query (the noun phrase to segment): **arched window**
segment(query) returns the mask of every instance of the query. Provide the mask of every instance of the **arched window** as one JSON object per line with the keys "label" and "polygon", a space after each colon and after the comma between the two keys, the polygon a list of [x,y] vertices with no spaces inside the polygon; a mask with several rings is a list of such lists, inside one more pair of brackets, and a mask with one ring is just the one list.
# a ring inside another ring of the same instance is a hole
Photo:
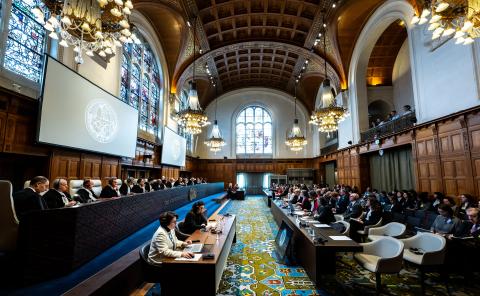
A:
{"label": "arched window", "polygon": [[272,154],[272,122],[270,114],[263,108],[258,106],[250,106],[240,112],[236,120],[236,154]]}
{"label": "arched window", "polygon": [[121,82],[120,95],[122,100],[139,110],[139,128],[153,135],[157,135],[158,131],[158,125],[159,109],[161,105],[161,75],[153,54],[147,42],[139,37],[142,42],[141,44],[125,44],[123,48],[121,74]]}
{"label": "arched window", "polygon": [[[187,152],[193,153],[193,135],[185,132],[185,128],[184,127],[179,125],[178,128],[178,134],[182,136],[186,139],[186,142]],[[179,109],[180,110],[183,110],[187,108],[188,98],[188,93],[186,90],[182,90],[180,94]]]}
{"label": "arched window", "polygon": [[41,24],[37,22],[35,17],[31,11],[36,5],[44,5],[40,1],[30,0],[12,0],[10,15],[8,22],[8,33],[5,46],[5,51],[3,54],[3,67],[7,70],[22,76],[34,82],[39,83],[42,77],[43,57],[46,36],[45,35],[45,30]]}

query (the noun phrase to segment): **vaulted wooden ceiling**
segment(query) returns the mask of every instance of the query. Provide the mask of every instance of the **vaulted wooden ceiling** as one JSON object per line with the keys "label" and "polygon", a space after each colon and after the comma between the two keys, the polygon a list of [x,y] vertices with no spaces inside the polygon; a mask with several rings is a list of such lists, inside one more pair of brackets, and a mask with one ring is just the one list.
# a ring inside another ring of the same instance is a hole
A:
{"label": "vaulted wooden ceiling", "polygon": [[[313,109],[317,90],[325,75],[323,68],[324,58],[328,63],[327,76],[335,83],[336,87],[347,87],[346,78],[352,52],[357,38],[369,17],[385,0],[136,0],[135,4],[140,4],[138,9],[151,20],[152,25],[157,32],[167,58],[170,78],[173,92],[186,86],[193,75],[193,26],[188,28],[187,23],[196,27],[196,36],[195,72],[199,87],[200,102],[204,108],[216,97],[231,90],[253,86],[260,86],[278,89],[293,95],[296,78],[298,79],[297,96],[307,108]],[[396,44],[403,38],[393,31],[381,38],[383,43],[392,45],[390,54],[394,54]],[[327,26],[327,49],[325,53],[321,41],[315,47],[315,40],[323,30],[322,24],[325,19]],[[375,66],[381,67],[381,61],[375,57]],[[216,90],[211,82],[210,76],[216,80]]]}

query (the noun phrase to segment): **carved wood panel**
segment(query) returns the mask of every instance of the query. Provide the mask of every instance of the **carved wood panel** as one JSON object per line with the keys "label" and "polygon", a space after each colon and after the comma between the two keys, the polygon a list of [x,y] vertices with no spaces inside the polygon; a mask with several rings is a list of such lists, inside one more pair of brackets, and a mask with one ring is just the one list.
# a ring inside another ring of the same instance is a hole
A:
{"label": "carved wood panel", "polygon": [[0,112],[0,151],[3,151],[4,147],[4,141],[6,128],[7,120],[7,113],[5,112]]}

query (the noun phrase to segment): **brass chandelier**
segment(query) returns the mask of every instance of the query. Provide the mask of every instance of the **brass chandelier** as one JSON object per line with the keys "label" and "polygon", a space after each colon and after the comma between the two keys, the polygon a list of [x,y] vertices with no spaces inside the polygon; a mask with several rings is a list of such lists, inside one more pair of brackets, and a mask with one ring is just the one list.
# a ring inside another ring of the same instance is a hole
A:
{"label": "brass chandelier", "polygon": [[295,83],[295,94],[294,98],[295,102],[294,113],[294,123],[292,127],[288,132],[287,130],[287,135],[285,144],[290,148],[290,150],[297,152],[302,150],[304,146],[308,143],[306,139],[303,135],[299,126],[299,122],[297,117],[296,114],[296,93],[297,83]]}
{"label": "brass chandelier", "polygon": [[480,0],[433,0],[424,2],[423,9],[420,15],[414,15],[411,21],[413,25],[417,24],[421,25],[429,22],[428,30],[432,32],[432,41],[443,37],[449,37],[453,35],[456,44],[462,44],[467,45],[473,43],[475,38],[480,37]]}
{"label": "brass chandelier", "polygon": [[207,117],[205,113],[201,107],[199,102],[195,79],[195,75],[196,43],[196,19],[193,26],[194,27],[193,46],[193,77],[190,83],[190,88],[187,101],[188,100],[186,108],[184,110],[180,110],[177,114],[178,120],[178,124],[184,127],[186,132],[193,135],[200,134],[202,130],[202,128],[210,124]]}
{"label": "brass chandelier", "polygon": [[[210,137],[204,143],[208,148],[209,146],[209,150],[215,153],[221,151],[221,148],[227,144],[225,142],[221,135],[216,116],[217,112],[217,105],[218,99],[216,99],[215,102],[215,118],[214,123]],[[215,87],[215,91],[216,89],[216,85],[214,82],[213,86]],[[216,95],[216,90],[215,93]]]}
{"label": "brass chandelier", "polygon": [[310,124],[317,125],[320,132],[330,133],[338,130],[338,123],[342,121],[347,115],[347,110],[341,106],[337,106],[334,94],[334,90],[330,84],[327,74],[326,47],[326,31],[323,35],[324,51],[324,66],[325,78],[321,85],[319,90],[321,101],[321,105],[317,107],[311,116]]}
{"label": "brass chandelier", "polygon": [[59,40],[59,45],[65,47],[73,46],[76,53],[75,61],[78,65],[83,63],[82,53],[85,52],[86,55],[93,56],[95,52],[102,57],[114,54],[117,47],[122,47],[122,43],[141,42],[130,29],[130,24],[128,18],[133,8],[132,0],[43,0],[48,11],[44,11],[41,6],[37,6],[31,10],[39,23],[43,24],[45,29],[50,32],[48,36],[53,39]]}

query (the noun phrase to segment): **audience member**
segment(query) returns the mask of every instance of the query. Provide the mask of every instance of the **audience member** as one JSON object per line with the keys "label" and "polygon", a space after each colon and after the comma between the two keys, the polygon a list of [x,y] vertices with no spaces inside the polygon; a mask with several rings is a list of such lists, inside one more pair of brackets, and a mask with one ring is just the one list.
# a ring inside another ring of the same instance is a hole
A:
{"label": "audience member", "polygon": [[351,218],[357,218],[361,215],[363,210],[362,209],[361,204],[359,200],[359,196],[357,193],[353,193],[351,194],[350,195],[350,202],[344,215],[344,219],[347,220]]}
{"label": "audience member", "polygon": [[457,216],[461,219],[467,220],[466,210],[469,208],[477,207],[476,206],[476,205],[473,198],[470,194],[462,194],[460,195],[460,199],[461,203],[459,208],[458,206],[458,214]]}
{"label": "audience member", "polygon": [[328,201],[325,197],[321,197],[319,200],[319,205],[317,210],[317,214],[315,217],[315,219],[324,224],[329,224],[335,222],[335,218],[331,208]]}
{"label": "audience member", "polygon": [[412,113],[413,111],[411,110],[411,106],[409,105],[404,105],[403,108],[403,115],[406,115]]}
{"label": "audience member", "polygon": [[434,221],[431,227],[431,231],[442,235],[449,234],[454,234],[456,235],[460,233],[461,229],[460,230],[461,224],[459,219],[453,216],[454,212],[450,206],[446,204],[440,204],[438,207],[438,212],[439,214]]}
{"label": "audience member", "polygon": [[374,225],[378,223],[382,217],[383,213],[381,205],[375,197],[372,196],[368,198],[366,206],[367,211],[362,214],[359,218],[354,218],[350,219],[350,237],[354,240],[358,242],[360,241],[360,237],[357,231],[362,229],[366,226]]}

